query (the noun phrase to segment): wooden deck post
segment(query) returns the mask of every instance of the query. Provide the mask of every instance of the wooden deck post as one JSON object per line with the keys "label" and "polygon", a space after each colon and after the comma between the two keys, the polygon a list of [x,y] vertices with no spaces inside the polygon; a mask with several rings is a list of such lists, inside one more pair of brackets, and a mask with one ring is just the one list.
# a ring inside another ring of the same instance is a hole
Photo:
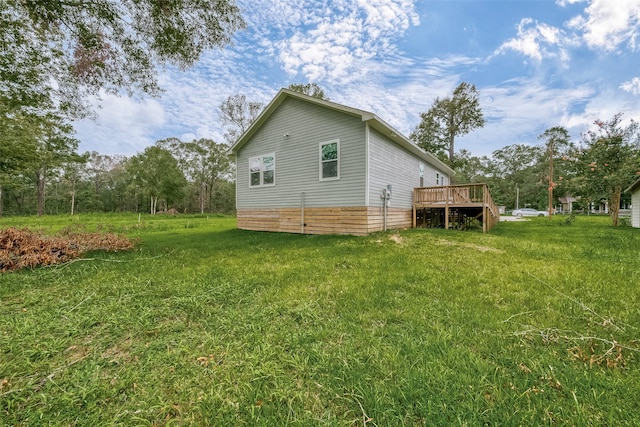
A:
{"label": "wooden deck post", "polygon": [[488,217],[487,219],[488,214],[487,199],[487,190],[486,186],[483,186],[483,204],[482,202],[483,207],[482,209],[483,215],[483,233],[487,233],[487,225]]}
{"label": "wooden deck post", "polygon": [[412,213],[412,228],[416,228],[416,224],[417,220],[416,219],[416,207],[414,202],[413,206]]}
{"label": "wooden deck post", "polygon": [[445,207],[445,230],[449,230],[449,189],[448,187],[444,189]]}
{"label": "wooden deck post", "polygon": [[483,207],[483,220],[482,227],[483,233],[486,233],[487,231],[487,217],[488,209],[487,207]]}
{"label": "wooden deck post", "polygon": [[417,223],[416,214],[416,202],[417,192],[416,188],[413,189],[412,202],[412,228],[416,228],[416,221]]}

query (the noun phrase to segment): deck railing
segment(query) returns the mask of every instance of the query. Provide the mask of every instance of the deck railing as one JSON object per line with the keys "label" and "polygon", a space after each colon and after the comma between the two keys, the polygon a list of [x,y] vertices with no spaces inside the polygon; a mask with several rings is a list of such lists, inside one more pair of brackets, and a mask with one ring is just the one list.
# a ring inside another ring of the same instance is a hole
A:
{"label": "deck railing", "polygon": [[479,205],[488,210],[487,215],[486,224],[489,229],[499,220],[499,211],[497,206],[493,200],[487,185],[480,183],[478,184],[469,184],[429,187],[422,187],[414,188],[413,199],[414,203],[414,207],[423,207],[428,206],[435,207],[440,206],[444,207],[451,206]]}

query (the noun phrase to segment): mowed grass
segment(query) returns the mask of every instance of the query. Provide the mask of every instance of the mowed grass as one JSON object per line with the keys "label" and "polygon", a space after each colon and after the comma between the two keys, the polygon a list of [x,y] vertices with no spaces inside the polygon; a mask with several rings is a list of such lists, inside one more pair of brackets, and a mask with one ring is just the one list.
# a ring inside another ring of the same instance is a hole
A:
{"label": "mowed grass", "polygon": [[85,259],[63,265],[0,275],[0,425],[133,425],[292,426],[607,425],[640,425],[640,229],[610,227],[608,218],[579,216],[573,225],[562,225],[562,217],[498,224],[489,235],[475,231],[413,230],[375,234],[367,237],[290,235],[236,230],[234,217],[193,216],[157,217],[126,215],[1,219],[0,226],[28,226],[54,231],[70,224],[119,231],[140,240],[136,250],[124,253],[90,252]]}

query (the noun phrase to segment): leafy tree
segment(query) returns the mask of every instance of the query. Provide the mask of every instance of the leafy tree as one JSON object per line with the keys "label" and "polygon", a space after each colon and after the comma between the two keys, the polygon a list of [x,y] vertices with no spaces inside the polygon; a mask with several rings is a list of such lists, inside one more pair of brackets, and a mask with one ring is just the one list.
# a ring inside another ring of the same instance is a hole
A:
{"label": "leafy tree", "polygon": [[[26,168],[29,157],[29,152],[33,150],[33,146],[35,142],[37,126],[33,120],[34,117],[19,113],[12,113],[7,110],[5,102],[4,104],[0,98],[0,134],[2,137],[0,144],[0,216],[2,216],[3,212],[6,189],[11,186],[16,175],[22,174]],[[8,116],[13,116],[11,120],[7,120]]]}
{"label": "leafy tree", "polygon": [[539,159],[544,153],[541,147],[523,144],[512,144],[504,147],[491,153],[497,175],[504,178],[516,176],[520,172],[536,165]]}
{"label": "leafy tree", "polygon": [[474,156],[469,150],[463,149],[458,151],[451,166],[457,173],[452,177],[457,184],[470,183],[480,183],[486,181],[485,173],[486,169],[486,165],[489,160],[486,156],[480,157]]}
{"label": "leafy tree", "polygon": [[421,122],[411,134],[410,138],[418,145],[427,151],[435,154],[442,158],[448,156],[449,162],[453,162],[455,150],[455,138],[468,133],[474,129],[483,127],[485,122],[479,102],[479,95],[474,85],[463,82],[455,88],[451,97],[437,98],[427,112],[421,114]]}
{"label": "leafy tree", "polygon": [[554,173],[554,160],[562,150],[564,152],[570,143],[570,139],[569,132],[563,127],[557,126],[548,129],[537,138],[544,140],[546,145],[546,154],[548,162],[548,171],[546,180],[548,187],[548,209],[549,219],[552,215],[554,202],[553,191],[557,184]]}
{"label": "leafy tree", "polygon": [[128,167],[129,159],[124,156],[117,155],[108,157],[111,162],[103,175],[105,185],[102,194],[105,195],[101,198],[105,210],[114,211],[138,211],[139,206],[137,189],[132,176],[130,175]]}
{"label": "leafy tree", "polygon": [[211,208],[214,188],[219,181],[228,179],[232,172],[232,166],[227,152],[228,146],[224,144],[220,144],[210,139],[204,138],[185,143],[177,138],[169,138],[156,142],[157,145],[170,151],[178,161],[180,167],[187,179],[193,183],[193,187],[198,196],[198,207],[201,213],[205,212],[207,205]]}
{"label": "leafy tree", "polygon": [[544,184],[544,171],[539,160],[545,155],[542,147],[523,144],[513,144],[493,152],[491,158],[485,162],[485,174],[493,197],[496,203],[508,206],[520,207],[527,205],[538,208],[546,205],[544,201],[546,193],[542,191]]}
{"label": "leafy tree", "polygon": [[230,213],[235,213],[235,199],[236,201],[235,193],[236,183],[228,180],[219,180],[216,184],[212,191],[211,204],[211,210],[215,212]]}
{"label": "leafy tree", "polygon": [[220,116],[223,125],[228,126],[224,136],[229,144],[233,144],[249,127],[253,121],[257,118],[263,108],[263,104],[258,102],[251,102],[247,100],[245,95],[236,95],[228,97],[220,104]]}
{"label": "leafy tree", "polygon": [[0,143],[0,177],[3,174],[9,175],[14,172],[22,170],[30,160],[36,141],[40,134],[43,119],[35,114],[25,114],[21,112],[13,112],[5,108],[0,100],[0,134],[2,137],[2,143]]}
{"label": "leafy tree", "polygon": [[228,182],[231,178],[233,174],[233,165],[227,153],[228,146],[225,144],[220,144],[208,139],[201,139],[190,143],[187,147],[187,151],[193,153],[192,171],[194,178],[194,183],[199,183],[199,202],[200,212],[204,213],[205,209],[213,210],[213,201],[217,187],[224,182]]}
{"label": "leafy tree", "polygon": [[[53,106],[52,102],[54,91],[48,76],[54,67],[49,59],[43,56],[39,46],[46,45],[47,49],[54,50],[54,43],[49,44],[41,32],[29,26],[29,18],[15,8],[22,10],[23,5],[18,0],[3,0],[0,12],[0,129],[5,147],[16,142],[22,132],[28,128],[33,117],[38,115],[37,110],[44,110],[49,111]],[[2,159],[12,159],[3,155],[0,158],[0,170],[2,167]]]}
{"label": "leafy tree", "polygon": [[73,217],[76,209],[76,198],[77,188],[82,179],[82,172],[88,158],[87,155],[75,155],[69,159],[69,161],[64,164],[62,168],[62,181],[67,185],[70,198],[70,213]]}
{"label": "leafy tree", "polygon": [[308,95],[319,99],[328,100],[328,99],[325,95],[324,91],[318,84],[314,83],[309,83],[305,84],[289,84],[288,89]]}
{"label": "leafy tree", "polygon": [[90,93],[97,94],[101,89],[116,94],[123,88],[130,93],[140,91],[154,95],[159,93],[156,75],[157,65],[171,64],[183,69],[195,64],[204,50],[223,46],[229,43],[234,32],[245,26],[234,0],[177,0],[169,1],[147,0],[103,0],[81,1],[55,0],[3,0],[0,16],[0,34],[3,42],[0,57],[3,81],[10,82],[11,88],[3,91],[12,101],[21,102],[18,94],[40,94],[60,102],[59,106],[78,107],[84,94]]}
{"label": "leafy tree", "polygon": [[79,142],[71,136],[73,127],[54,114],[48,114],[34,121],[32,140],[25,141],[27,147],[24,151],[24,159],[25,173],[29,173],[35,179],[37,199],[37,216],[44,215],[46,188],[46,183],[51,174],[68,162],[78,160],[75,151]]}
{"label": "leafy tree", "polygon": [[158,209],[158,201],[161,197],[165,203],[165,207],[169,207],[182,197],[182,192],[186,183],[184,175],[180,169],[177,161],[169,151],[158,146],[152,146],[146,148],[143,152],[131,158],[127,164],[127,169],[135,184],[142,188],[145,193],[149,198],[150,204],[150,213],[155,214]]}
{"label": "leafy tree", "polygon": [[83,154],[87,159],[86,164],[81,172],[82,179],[86,184],[84,188],[85,194],[84,200],[87,208],[94,211],[114,211],[121,207],[120,200],[127,195],[122,192],[115,190],[122,186],[125,177],[124,166],[127,160],[126,156],[118,155],[111,156],[101,154],[95,151]]}
{"label": "leafy tree", "polygon": [[577,172],[580,186],[584,196],[593,200],[606,200],[609,205],[613,225],[617,226],[622,191],[640,175],[640,139],[638,123],[632,120],[630,124],[626,126],[621,125],[622,113],[617,113],[610,121],[595,120],[595,129],[587,131],[583,136],[582,145],[577,148],[576,155]]}

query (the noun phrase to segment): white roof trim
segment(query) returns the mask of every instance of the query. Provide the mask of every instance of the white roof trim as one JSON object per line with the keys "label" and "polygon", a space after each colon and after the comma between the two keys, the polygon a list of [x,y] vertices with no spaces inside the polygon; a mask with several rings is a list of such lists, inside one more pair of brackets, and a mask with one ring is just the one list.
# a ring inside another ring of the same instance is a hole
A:
{"label": "white roof trim", "polygon": [[640,187],[640,179],[638,179],[626,189],[625,188],[624,192],[633,192],[636,188]]}

